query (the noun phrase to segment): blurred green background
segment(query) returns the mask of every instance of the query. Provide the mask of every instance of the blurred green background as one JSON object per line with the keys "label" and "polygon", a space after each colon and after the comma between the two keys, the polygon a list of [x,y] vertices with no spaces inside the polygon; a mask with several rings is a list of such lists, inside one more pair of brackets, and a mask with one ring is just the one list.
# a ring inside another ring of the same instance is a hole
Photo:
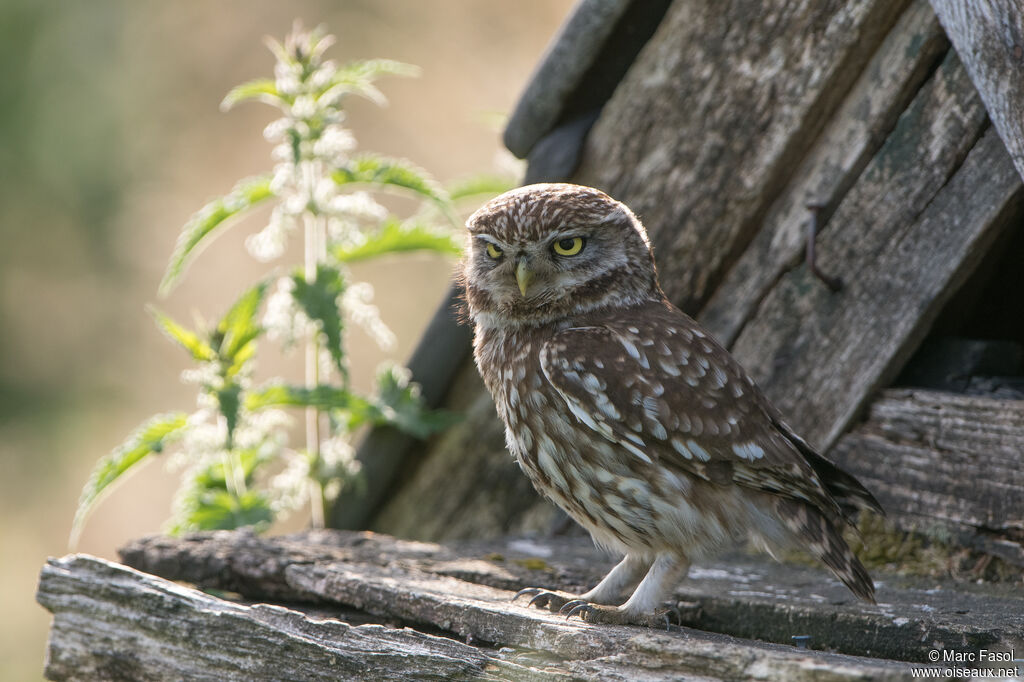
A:
{"label": "blurred green background", "polygon": [[[362,101],[351,107],[348,118],[362,149],[411,158],[443,181],[509,166],[502,154],[496,117],[509,111],[545,46],[572,5],[571,0],[523,0],[514,4],[458,0],[419,2],[408,0],[159,2],[98,0],[87,4],[32,0],[1,0],[0,5],[0,169],[0,524],[0,606],[0,675],[4,680],[40,679],[49,615],[33,601],[37,574],[46,556],[63,554],[79,492],[95,460],[122,440],[134,426],[156,411],[192,408],[195,392],[177,380],[186,356],[158,333],[143,305],[156,300],[156,288],[181,224],[207,199],[229,190],[236,179],[270,168],[269,147],[260,134],[274,112],[254,103],[220,114],[217,103],[234,84],[271,73],[273,59],[260,40],[265,34],[282,38],[297,17],[310,26],[324,22],[339,41],[329,54],[337,60],[386,56],[422,66],[420,79],[386,79],[380,85],[392,104],[384,111]],[[383,317],[400,338],[392,357],[404,361],[446,289],[452,262],[424,256],[376,263],[356,270],[357,277],[374,283]],[[130,538],[160,531],[178,478],[154,461],[102,503],[86,528],[78,550],[116,559],[115,549]],[[161,307],[185,322],[197,311],[210,318],[268,267],[252,261],[241,246],[245,236],[262,225],[257,220],[234,227],[211,246]],[[355,383],[366,388],[384,354],[356,331],[352,359]]]}

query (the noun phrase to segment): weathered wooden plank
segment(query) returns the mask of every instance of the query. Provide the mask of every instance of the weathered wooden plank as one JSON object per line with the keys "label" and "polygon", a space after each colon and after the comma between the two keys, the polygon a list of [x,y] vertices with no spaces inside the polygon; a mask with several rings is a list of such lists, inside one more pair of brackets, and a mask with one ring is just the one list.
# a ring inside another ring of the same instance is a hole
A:
{"label": "weathered wooden plank", "polygon": [[932,5],[978,90],[996,129],[1003,140],[1018,171],[1024,178],[1024,11],[1019,0],[931,0]]}
{"label": "weathered wooden plank", "polygon": [[[588,679],[674,679],[691,674],[707,680],[742,680],[762,678],[802,680],[897,679],[906,674],[906,666],[881,660],[807,651],[674,627],[668,632],[631,627],[596,627],[510,601],[513,591],[491,587],[482,576],[518,586],[526,576],[536,578],[538,573],[519,566],[501,567],[493,561],[463,556],[453,549],[421,543],[402,543],[379,535],[322,531],[303,538],[267,539],[244,533],[201,534],[182,541],[166,538],[143,541],[126,550],[125,559],[179,572],[168,576],[179,579],[204,575],[208,587],[230,588],[268,584],[261,592],[273,591],[293,600],[338,604],[362,609],[384,620],[424,625],[451,632],[468,641],[515,648],[503,660],[526,668],[528,660],[543,671],[585,674]],[[591,544],[582,565],[591,568],[597,556]],[[528,549],[551,552],[550,548],[530,544]],[[247,572],[240,578],[231,574],[235,571]],[[475,579],[472,583],[451,576]]]}
{"label": "weathered wooden plank", "polygon": [[945,526],[959,532],[963,527],[974,527],[979,545],[1021,566],[1024,561],[1024,461],[1024,401],[1002,400],[911,389],[890,389],[871,405],[867,420],[837,442],[831,453],[837,461],[860,478],[876,495],[888,512],[905,524],[927,530]]}
{"label": "weathered wooden plank", "polygon": [[454,640],[405,629],[394,629],[376,625],[351,626],[338,620],[311,619],[300,612],[268,604],[248,606],[226,601],[102,559],[78,555],[49,561],[43,569],[37,599],[54,614],[45,669],[48,680],[208,680],[469,679],[552,679],[557,676],[536,674]]}
{"label": "weathered wooden plank", "polygon": [[[906,674],[906,665],[876,659],[852,657],[741,640],[676,627],[670,632],[624,627],[594,627],[539,610],[509,604],[510,592],[393,564],[386,567],[348,562],[313,563],[295,558],[282,568],[297,597],[357,606],[385,618],[426,624],[459,634],[467,643],[410,630],[371,625],[352,626],[332,618],[310,618],[300,611],[267,604],[247,605],[227,601],[105,560],[79,555],[50,561],[42,571],[38,600],[56,616],[48,650],[47,678],[61,680],[247,679],[504,679],[543,680],[585,677],[597,680],[668,680],[691,674],[707,680],[744,680],[768,677],[795,680],[895,680]],[[507,646],[472,647],[473,641]]]}
{"label": "weathered wooden plank", "polygon": [[546,50],[510,118],[504,134],[504,143],[511,152],[524,159],[540,138],[552,129],[563,112],[567,100],[596,60],[618,21],[629,8],[630,0],[583,0],[574,9]]}
{"label": "weathered wooden plank", "polygon": [[769,210],[754,239],[714,292],[698,318],[722,344],[731,345],[759,303],[783,273],[802,257],[806,238],[805,226],[809,217],[807,203],[812,200],[822,206],[819,223],[824,224],[882,144],[942,53],[948,49],[948,42],[927,0],[916,0],[901,17],[872,58],[782,193]]}
{"label": "weathered wooden plank", "polygon": [[287,568],[287,577],[293,585],[341,603],[354,605],[382,616],[398,616],[406,621],[421,622],[458,633],[462,637],[523,648],[577,662],[569,671],[600,679],[675,679],[692,675],[711,680],[748,680],[768,674],[774,679],[799,680],[896,679],[907,674],[907,666],[880,660],[821,653],[812,655],[793,648],[762,643],[676,627],[668,631],[618,626],[586,626],[549,613],[519,605],[508,605],[512,592],[392,566],[375,572],[371,567],[342,564],[311,565],[300,564]]}
{"label": "weathered wooden plank", "polygon": [[587,142],[581,166],[574,181],[599,187],[631,206],[640,215],[651,234],[666,291],[685,310],[694,311],[714,289],[724,270],[754,236],[759,220],[874,51],[907,3],[903,0],[836,0],[795,5],[781,0],[747,0],[724,4],[701,0],[677,0],[604,109]]}
{"label": "weathered wooden plank", "polygon": [[[181,539],[147,537],[121,551],[126,563],[158,574],[259,597],[269,594],[292,601],[324,598],[326,581],[335,580],[335,602],[370,610],[382,617],[433,625],[484,640],[496,636],[486,629],[515,615],[474,616],[468,621],[460,617],[459,606],[446,602],[488,593],[475,591],[478,585],[510,592],[533,584],[579,592],[592,586],[613,563],[584,537],[557,537],[546,541],[511,539],[444,545],[401,542],[384,535],[322,531],[283,538],[261,538],[245,533],[204,534]],[[822,570],[736,556],[729,561],[696,566],[675,595],[683,601],[682,624],[704,630],[779,643],[790,643],[792,634],[811,635],[811,647],[857,655],[926,662],[929,648],[1011,647],[1024,642],[1024,600],[1010,588],[956,584],[951,581],[879,575],[879,605],[866,605],[851,599],[844,587]],[[533,638],[515,621],[501,626]],[[430,576],[456,578],[461,582],[432,583]],[[505,607],[489,604],[485,615]],[[332,570],[343,577],[329,579]],[[562,651],[568,659],[579,656]]]}
{"label": "weathered wooden plank", "polygon": [[955,55],[951,54],[916,98],[855,186],[842,202],[818,242],[819,263],[824,270],[847,284],[837,295],[812,278],[803,265],[787,273],[770,292],[738,338],[732,350],[794,427],[816,446],[827,448],[849,424],[872,394],[890,380],[921,341],[946,300],[968,276],[1019,206],[1022,184],[998,136],[989,131],[975,144],[985,113]]}

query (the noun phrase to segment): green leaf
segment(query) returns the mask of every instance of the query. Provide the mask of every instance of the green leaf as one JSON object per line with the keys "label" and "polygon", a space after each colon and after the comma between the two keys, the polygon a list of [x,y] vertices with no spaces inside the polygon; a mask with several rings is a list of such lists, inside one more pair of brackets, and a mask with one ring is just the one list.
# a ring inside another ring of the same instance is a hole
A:
{"label": "green leaf", "polygon": [[247,290],[223,317],[217,326],[216,335],[219,340],[218,351],[227,368],[227,377],[233,377],[252,356],[255,351],[255,341],[264,330],[258,322],[258,314],[266,292],[267,284],[263,282]]}
{"label": "green leaf", "polygon": [[332,98],[347,94],[356,94],[369,99],[380,106],[386,105],[387,100],[374,84],[375,80],[383,76],[395,76],[414,77],[420,75],[420,70],[417,66],[386,59],[370,59],[350,62],[340,67],[332,78],[318,94],[318,98],[325,96]]}
{"label": "green leaf", "polygon": [[423,402],[418,385],[409,381],[408,371],[395,367],[387,367],[378,374],[378,397],[375,402],[379,416],[375,421],[379,424],[388,424],[418,438],[425,438],[454,424],[459,418],[448,411],[428,409]]}
{"label": "green leaf", "polygon": [[344,278],[339,269],[323,264],[318,264],[315,281],[307,282],[303,272],[299,271],[292,275],[293,285],[292,294],[294,299],[310,319],[320,322],[320,330],[326,340],[326,345],[337,368],[342,375],[346,374],[343,345],[344,320],[341,313],[338,300],[345,288]]}
{"label": "green leaf", "polygon": [[172,340],[178,343],[188,351],[195,360],[202,361],[211,361],[217,358],[217,352],[196,334],[188,330],[163,313],[152,306],[147,306],[147,309],[154,318],[161,330]]}
{"label": "green leaf", "polygon": [[337,169],[331,174],[334,181],[340,185],[362,183],[386,187],[392,187],[412,192],[436,204],[451,219],[452,213],[449,199],[443,188],[425,171],[409,161],[402,159],[390,158],[372,154],[365,154],[352,158],[346,166]]}
{"label": "green leaf", "polygon": [[512,177],[496,174],[477,174],[453,182],[448,184],[446,190],[451,201],[457,201],[468,198],[488,195],[495,196],[515,188],[519,183]]}
{"label": "green leaf", "polygon": [[213,392],[217,400],[220,414],[224,417],[226,424],[226,434],[225,449],[231,451],[234,447],[233,435],[238,423],[241,404],[241,386],[235,383],[226,383],[223,387]]}
{"label": "green leaf", "polygon": [[223,111],[227,111],[239,102],[255,99],[273,105],[279,105],[283,101],[278,91],[274,79],[260,78],[238,85],[229,92],[222,101],[220,106]]}
{"label": "green leaf", "polygon": [[369,401],[346,390],[326,385],[309,388],[294,386],[281,383],[275,383],[257,390],[247,392],[245,400],[246,409],[253,411],[271,407],[313,407],[323,410],[338,410],[365,413],[372,409]]}
{"label": "green leaf", "polygon": [[461,254],[461,246],[452,233],[419,223],[402,222],[391,217],[376,231],[366,236],[365,240],[356,244],[337,244],[332,246],[331,251],[334,258],[340,262],[354,262],[368,259],[389,253],[426,250],[455,255]]}
{"label": "green leaf", "polygon": [[[176,501],[174,520],[167,532],[173,534],[201,530],[231,529],[243,526],[255,526],[259,529],[265,528],[273,519],[269,498],[265,493],[249,490],[236,497],[231,493],[225,477],[225,464],[220,461],[214,461],[196,471]],[[248,486],[253,484],[257,468],[270,459],[260,448],[236,450],[233,454]]]}
{"label": "green leaf", "polygon": [[94,506],[105,492],[109,491],[111,486],[149,455],[161,453],[167,444],[177,437],[185,426],[187,417],[184,413],[170,413],[155,416],[144,423],[123,443],[109,454],[99,460],[83,490],[73,523],[69,543],[72,548],[76,545],[85,521]]}
{"label": "green leaf", "polygon": [[168,531],[174,536],[186,532],[214,530],[230,530],[250,526],[262,531],[273,522],[273,513],[268,496],[260,491],[250,490],[236,497],[225,491],[210,490],[200,493],[192,500],[182,506],[177,519]]}
{"label": "green leaf", "polygon": [[160,286],[160,292],[163,296],[172,289],[186,268],[188,262],[198,247],[206,245],[209,241],[208,237],[220,226],[233,217],[240,215],[249,209],[274,195],[270,187],[270,175],[265,175],[248,178],[240,181],[230,193],[209,203],[193,215],[182,229]]}

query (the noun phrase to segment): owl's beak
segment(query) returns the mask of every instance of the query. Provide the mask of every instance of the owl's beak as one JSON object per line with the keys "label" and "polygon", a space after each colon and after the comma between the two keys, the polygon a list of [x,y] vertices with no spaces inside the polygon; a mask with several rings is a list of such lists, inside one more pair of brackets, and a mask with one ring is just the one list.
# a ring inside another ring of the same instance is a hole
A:
{"label": "owl's beak", "polygon": [[528,288],[533,279],[534,275],[533,271],[528,266],[525,258],[521,258],[518,262],[516,273],[517,284],[522,295],[524,298],[526,296]]}

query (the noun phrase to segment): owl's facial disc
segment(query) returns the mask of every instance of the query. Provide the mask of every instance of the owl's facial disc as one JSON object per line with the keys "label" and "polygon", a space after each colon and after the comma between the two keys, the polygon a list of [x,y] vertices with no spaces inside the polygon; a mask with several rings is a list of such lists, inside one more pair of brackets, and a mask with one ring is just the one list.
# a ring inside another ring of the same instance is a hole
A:
{"label": "owl's facial disc", "polygon": [[661,294],[645,230],[629,209],[596,189],[566,184],[539,184],[516,189],[492,200],[466,221],[470,239],[463,271],[470,313],[479,325],[541,324],[606,305],[621,305],[657,297]]}
{"label": "owl's facial disc", "polygon": [[[589,272],[599,266],[608,253],[598,253],[599,245],[586,230],[578,229],[567,232],[555,231],[550,237],[536,240],[523,240],[508,244],[490,233],[477,234],[474,246],[474,258],[486,272],[485,276],[489,282],[489,291],[500,294],[505,303],[528,302],[539,304],[561,298],[581,280],[583,270]],[[594,247],[587,249],[589,243]]]}

